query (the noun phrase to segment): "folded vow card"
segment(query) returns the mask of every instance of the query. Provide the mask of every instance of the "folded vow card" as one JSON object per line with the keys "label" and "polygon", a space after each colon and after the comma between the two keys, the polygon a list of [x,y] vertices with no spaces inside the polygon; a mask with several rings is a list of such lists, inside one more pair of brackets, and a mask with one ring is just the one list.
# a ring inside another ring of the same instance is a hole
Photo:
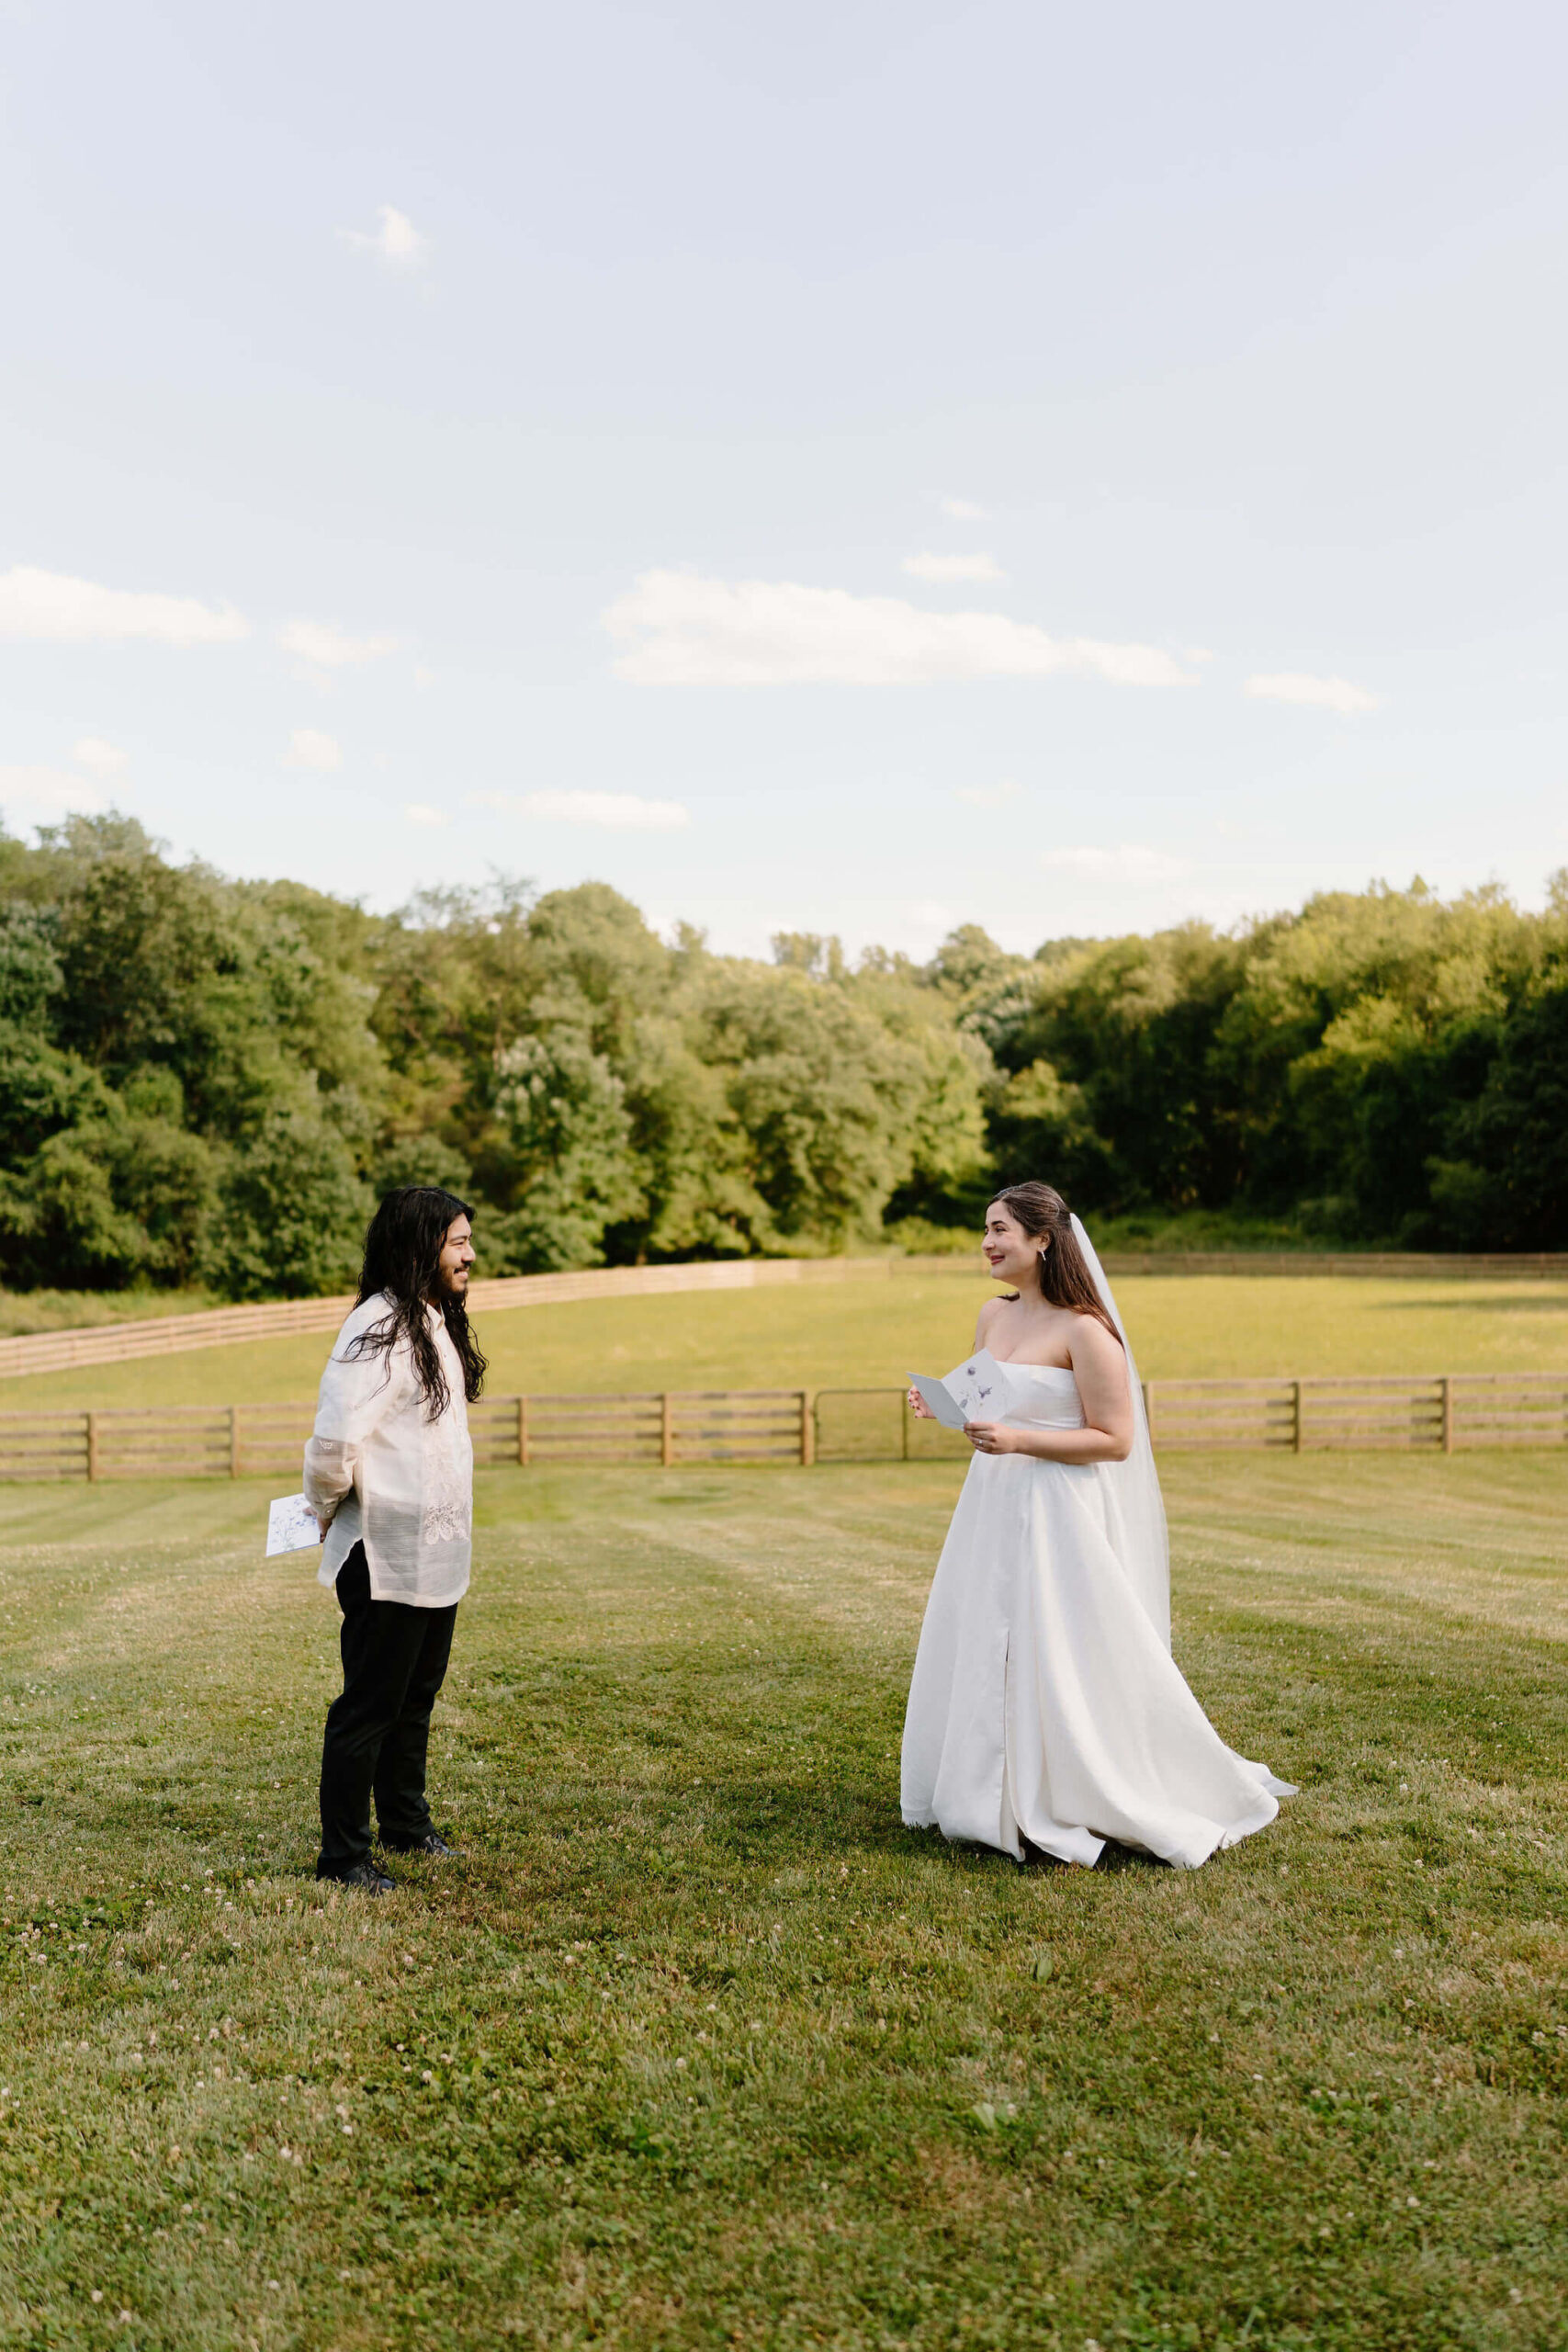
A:
{"label": "folded vow card", "polygon": [[321,1538],[321,1524],[308,1505],[303,1492],[272,1500],[269,1504],[266,1557],[320,1544]]}
{"label": "folded vow card", "polygon": [[936,1419],[948,1428],[961,1429],[970,1420],[1003,1420],[1015,1403],[1019,1387],[987,1349],[982,1349],[942,1379],[913,1374],[910,1382]]}

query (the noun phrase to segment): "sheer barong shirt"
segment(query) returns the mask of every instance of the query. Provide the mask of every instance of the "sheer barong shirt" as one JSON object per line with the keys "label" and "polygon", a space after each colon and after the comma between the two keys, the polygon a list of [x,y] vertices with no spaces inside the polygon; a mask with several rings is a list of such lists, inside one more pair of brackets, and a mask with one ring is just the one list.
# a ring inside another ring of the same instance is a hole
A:
{"label": "sheer barong shirt", "polygon": [[351,1343],[389,1311],[394,1302],[384,1293],[355,1306],[342,1328],[321,1378],[314,1430],[305,1448],[303,1483],[307,1501],[329,1523],[318,1578],[331,1587],[355,1541],[364,1544],[373,1599],[433,1609],[456,1603],[468,1589],[471,1558],[472,1448],[468,1428],[462,1365],[437,1306],[426,1307],[448,1389],[447,1406],[434,1419],[428,1418],[408,1340],[400,1338],[390,1351],[354,1355]]}

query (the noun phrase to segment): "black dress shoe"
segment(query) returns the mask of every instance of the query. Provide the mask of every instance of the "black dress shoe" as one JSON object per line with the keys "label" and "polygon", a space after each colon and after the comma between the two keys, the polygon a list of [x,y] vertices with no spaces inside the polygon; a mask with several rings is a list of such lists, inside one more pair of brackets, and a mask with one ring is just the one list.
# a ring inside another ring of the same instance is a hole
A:
{"label": "black dress shoe", "polygon": [[397,1844],[390,1849],[399,1852],[441,1858],[460,1858],[458,1850],[446,1842],[438,1832],[433,1829],[423,1837],[412,1842]]}
{"label": "black dress shoe", "polygon": [[344,1871],[318,1871],[318,1878],[378,1897],[395,1892],[395,1882],[373,1863],[367,1861],[355,1864]]}

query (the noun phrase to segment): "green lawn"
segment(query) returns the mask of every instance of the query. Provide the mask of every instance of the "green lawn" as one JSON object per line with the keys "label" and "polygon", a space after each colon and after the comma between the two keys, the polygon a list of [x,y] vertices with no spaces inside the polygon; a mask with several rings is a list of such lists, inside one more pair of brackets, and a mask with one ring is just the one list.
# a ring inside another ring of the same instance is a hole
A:
{"label": "green lawn", "polygon": [[1199,1871],[1024,1870],[900,1826],[895,1755],[919,1611],[957,1478],[952,1468],[491,1475],[480,1481],[479,1564],[432,1749],[438,1808],[468,1859],[404,1870],[391,1903],[320,1897],[309,1875],[320,1717],[334,1684],[336,1612],[302,1560],[260,1561],[260,1487],[11,1488],[0,1496],[0,2345],[276,2352],[293,2346],[910,2347],[1561,2347],[1568,2264],[1561,2093],[1568,2083],[1563,1540],[1568,1462],[1516,1457],[1178,1459],[1170,1463],[1179,1656],[1226,1736],[1303,1786],[1276,1828]]}
{"label": "green lawn", "polygon": [[[792,1288],[582,1302],[487,1313],[475,1319],[492,1363],[492,1394],[790,1385],[848,1386],[898,1384],[909,1370],[945,1371],[971,1342],[975,1313],[994,1286],[963,1269]],[[1557,1370],[1568,1364],[1568,1283],[1317,1278],[1130,1277],[1117,1290],[1145,1375]],[[281,1401],[313,1395],[327,1341],[321,1335],[208,1350],[198,1353],[0,1382],[0,1411],[26,1407]]]}
{"label": "green lawn", "polygon": [[220,1302],[204,1290],[85,1293],[45,1289],[20,1293],[0,1289],[0,1338],[197,1313],[216,1306]]}

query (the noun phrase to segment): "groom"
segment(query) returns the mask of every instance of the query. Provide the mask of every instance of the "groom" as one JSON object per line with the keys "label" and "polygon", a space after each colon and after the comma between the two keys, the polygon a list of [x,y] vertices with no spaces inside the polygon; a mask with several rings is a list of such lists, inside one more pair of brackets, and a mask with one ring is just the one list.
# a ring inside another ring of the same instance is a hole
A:
{"label": "groom", "polygon": [[321,1379],[314,1431],[305,1449],[304,1491],[324,1531],[320,1581],[334,1587],[342,1614],[343,1690],[327,1713],[320,1787],[322,1840],[316,1875],[378,1896],[391,1892],[395,1882],[371,1859],[371,1795],[384,1849],[444,1856],[454,1852],[434,1825],[424,1792],[430,1715],[447,1667],[457,1605],[469,1585],[473,1464],[465,1406],[479,1396],[486,1364],[468,1324],[466,1302],[474,1254],[469,1209],[453,1194],[435,1187],[408,1187],[384,1197],[368,1229],[357,1301],[340,1333]]}

